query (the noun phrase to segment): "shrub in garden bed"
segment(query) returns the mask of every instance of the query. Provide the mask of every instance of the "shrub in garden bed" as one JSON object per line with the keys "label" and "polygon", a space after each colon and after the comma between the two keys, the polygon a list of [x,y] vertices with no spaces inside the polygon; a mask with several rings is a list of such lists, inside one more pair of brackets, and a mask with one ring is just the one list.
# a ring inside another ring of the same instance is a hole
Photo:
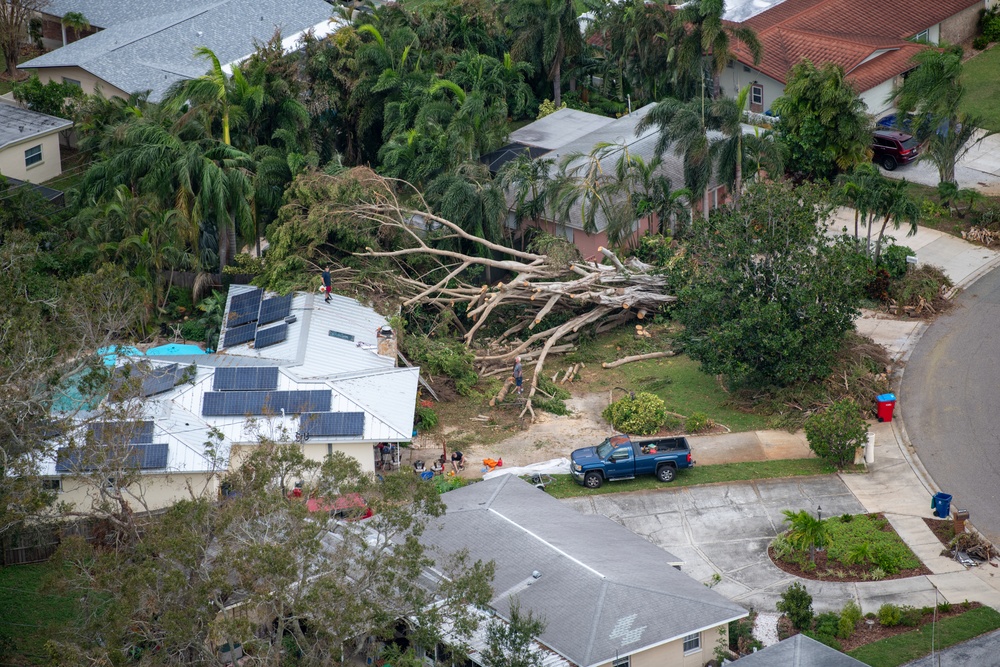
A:
{"label": "shrub in garden bed", "polygon": [[666,409],[663,400],[653,394],[645,392],[641,392],[633,396],[627,396],[610,404],[601,415],[617,430],[624,433],[639,435],[651,435],[659,431],[666,418]]}

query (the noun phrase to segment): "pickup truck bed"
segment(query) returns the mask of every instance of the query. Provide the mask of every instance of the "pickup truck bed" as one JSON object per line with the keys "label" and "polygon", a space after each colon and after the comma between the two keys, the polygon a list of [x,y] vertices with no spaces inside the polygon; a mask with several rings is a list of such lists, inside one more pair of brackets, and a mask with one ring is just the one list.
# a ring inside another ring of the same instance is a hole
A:
{"label": "pickup truck bed", "polygon": [[575,481],[589,488],[598,488],[606,481],[630,479],[642,474],[655,474],[662,482],[669,482],[673,480],[678,470],[694,465],[687,440],[683,437],[632,439],[626,435],[617,435],[609,438],[596,447],[578,449],[571,454],[571,470]]}

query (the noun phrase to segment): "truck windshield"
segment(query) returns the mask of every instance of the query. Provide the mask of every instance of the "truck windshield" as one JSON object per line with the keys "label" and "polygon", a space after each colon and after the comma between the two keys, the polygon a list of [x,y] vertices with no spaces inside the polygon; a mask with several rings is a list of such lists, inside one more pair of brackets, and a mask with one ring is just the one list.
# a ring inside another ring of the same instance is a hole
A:
{"label": "truck windshield", "polygon": [[606,440],[596,448],[596,452],[598,456],[602,459],[606,459],[614,449],[608,440]]}

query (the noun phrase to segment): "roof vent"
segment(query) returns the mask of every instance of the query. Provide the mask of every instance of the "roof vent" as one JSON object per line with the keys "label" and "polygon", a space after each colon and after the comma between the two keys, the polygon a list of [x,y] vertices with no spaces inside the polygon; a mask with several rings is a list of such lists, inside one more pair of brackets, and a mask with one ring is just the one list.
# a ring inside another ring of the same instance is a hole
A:
{"label": "roof vent", "polygon": [[22,125],[18,127],[19,131],[20,132],[24,133],[24,126]]}
{"label": "roof vent", "polygon": [[203,36],[203,32],[201,31],[197,31],[196,33],[198,37],[202,37]]}
{"label": "roof vent", "polygon": [[540,571],[536,570],[532,572],[532,576],[534,579],[538,579],[542,576]]}
{"label": "roof vent", "polygon": [[294,315],[289,315],[284,318],[284,323],[289,324],[293,323],[297,321],[297,317],[293,314]]}

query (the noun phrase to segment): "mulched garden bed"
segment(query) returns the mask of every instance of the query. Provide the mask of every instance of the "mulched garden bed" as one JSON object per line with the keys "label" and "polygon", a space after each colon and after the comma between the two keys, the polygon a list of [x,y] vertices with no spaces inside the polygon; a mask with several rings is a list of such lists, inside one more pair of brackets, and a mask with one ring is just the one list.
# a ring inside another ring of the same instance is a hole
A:
{"label": "mulched garden bed", "polygon": [[[847,565],[837,561],[829,561],[825,550],[815,550],[815,568],[810,562],[807,554],[802,564],[788,560],[780,560],[776,557],[773,546],[768,546],[768,554],[772,562],[780,569],[790,574],[806,579],[825,581],[860,582],[871,581],[869,574],[873,567],[869,564]],[[888,574],[879,581],[905,578],[933,574],[928,568],[922,564],[917,568],[902,569],[894,574]],[[896,533],[886,519],[884,531]],[[881,514],[871,515],[880,519],[886,518]]]}
{"label": "mulched garden bed", "polygon": [[[933,610],[923,616],[919,625],[915,626],[908,626],[900,625],[889,627],[882,626],[877,619],[873,619],[873,623],[869,626],[868,619],[862,618],[855,627],[855,631],[848,640],[837,640],[841,645],[843,652],[848,652],[867,644],[893,636],[930,626],[934,619]],[[966,612],[982,606],[978,601],[951,605],[951,611],[944,612],[939,609],[937,615],[937,620],[958,616]],[[783,616],[778,620],[779,636],[791,636],[799,633],[791,625],[787,618]]]}
{"label": "mulched garden bed", "polygon": [[955,536],[954,529],[954,521],[950,519],[935,519],[923,518],[925,523],[946,548]]}

